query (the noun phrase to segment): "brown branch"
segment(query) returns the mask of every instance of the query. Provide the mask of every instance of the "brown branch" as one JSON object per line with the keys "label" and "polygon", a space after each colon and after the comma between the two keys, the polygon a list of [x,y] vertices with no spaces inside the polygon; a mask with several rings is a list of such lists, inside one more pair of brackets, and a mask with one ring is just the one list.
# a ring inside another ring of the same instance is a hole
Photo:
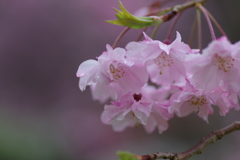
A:
{"label": "brown branch", "polygon": [[136,158],[139,160],[154,160],[160,158],[174,160],[186,160],[197,154],[201,154],[203,150],[211,144],[220,139],[226,135],[230,133],[235,131],[240,130],[240,121],[237,121],[224,128],[213,132],[205,137],[203,137],[201,141],[199,143],[188,150],[184,152],[180,153],[162,152],[158,152],[154,154],[145,155],[141,156],[136,155]]}
{"label": "brown branch", "polygon": [[203,4],[209,0],[190,0],[192,1],[184,2],[186,3],[176,5],[172,7],[169,7],[157,10],[157,11],[152,12],[145,16],[158,15],[158,14],[162,15],[160,14],[165,14],[165,13],[173,11],[178,12],[180,12],[188,8],[194,7],[197,3],[199,3]]}
{"label": "brown branch", "polygon": [[189,1],[185,3],[178,5],[174,6],[173,9],[174,10],[177,12],[179,12],[186,9],[194,6],[199,3],[202,4],[203,4],[209,0],[191,0],[193,1]]}

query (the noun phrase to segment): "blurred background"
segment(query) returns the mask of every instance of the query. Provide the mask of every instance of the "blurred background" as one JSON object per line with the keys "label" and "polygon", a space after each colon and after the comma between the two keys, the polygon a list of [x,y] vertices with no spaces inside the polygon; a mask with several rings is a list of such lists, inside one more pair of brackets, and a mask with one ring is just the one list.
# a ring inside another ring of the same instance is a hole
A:
{"label": "blurred background", "polygon": [[[105,49],[105,44],[112,44],[124,27],[107,24],[105,20],[115,19],[115,12],[112,7],[119,8],[116,0],[104,0],[98,1],[78,0],[0,0],[0,160],[7,160],[117,160],[116,150],[126,150],[139,155],[154,153],[158,151],[181,152],[187,150],[198,142],[201,138],[214,130],[222,128],[236,120],[240,121],[240,111],[231,110],[225,117],[220,117],[217,108],[213,116],[209,116],[209,125],[194,114],[183,118],[176,117],[169,121],[169,129],[160,135],[156,131],[151,134],[147,134],[142,127],[136,128],[129,128],[121,133],[114,132],[111,127],[101,123],[100,116],[104,105],[92,100],[89,87],[85,92],[81,92],[78,87],[79,80],[76,76],[76,72],[80,63],[88,59],[93,59],[101,54]],[[240,41],[240,22],[239,18],[240,12],[240,1],[232,0],[210,0],[205,6],[222,26],[232,42]],[[193,160],[208,159],[216,159],[220,160],[231,159],[239,159],[240,137],[239,132],[234,132],[207,148],[203,153],[192,158]],[[196,11],[192,8],[183,13],[176,28],[181,33],[184,42],[188,42],[189,33]],[[122,0],[125,7],[132,13],[141,8],[152,4],[154,0]],[[140,30],[130,30],[120,43],[123,48],[130,41],[135,40],[141,32]],[[203,16],[203,47],[207,46],[211,39],[205,18]],[[164,40],[170,25],[170,21],[160,26],[156,39]],[[180,3],[184,0],[164,0],[169,5]],[[216,35],[220,36],[216,29]],[[172,38],[175,39],[175,32]]]}

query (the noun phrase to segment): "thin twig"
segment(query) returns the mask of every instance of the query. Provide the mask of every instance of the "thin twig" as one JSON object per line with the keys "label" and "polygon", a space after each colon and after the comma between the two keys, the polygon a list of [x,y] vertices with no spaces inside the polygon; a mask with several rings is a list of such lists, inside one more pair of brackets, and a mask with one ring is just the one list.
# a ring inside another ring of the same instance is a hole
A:
{"label": "thin twig", "polygon": [[189,1],[185,3],[178,5],[174,6],[173,9],[174,11],[179,12],[186,9],[194,6],[198,3],[202,4],[206,2],[207,1],[209,0],[191,0],[193,1]]}
{"label": "thin twig", "polygon": [[[176,5],[174,7],[168,8],[167,9],[171,10],[167,12],[160,16],[158,19],[160,19],[164,22],[171,20],[176,15],[182,11],[191,7],[196,6],[196,4],[202,4],[206,2],[207,1],[209,0],[191,0],[193,1],[189,1],[182,4]],[[157,31],[159,27],[159,24],[154,30],[151,37],[153,38]],[[163,12],[162,9],[161,12]]]}
{"label": "thin twig", "polygon": [[171,40],[172,33],[174,28],[176,25],[176,23],[179,19],[182,13],[183,12],[179,12],[176,16],[176,17],[173,21],[171,25],[166,39],[169,40]]}
{"label": "thin twig", "polygon": [[217,21],[216,20],[208,10],[206,10],[207,13],[210,18],[216,26],[222,35],[223,35],[227,37],[226,33],[224,31]]}
{"label": "thin twig", "polygon": [[212,39],[212,40],[216,40],[216,38],[212,24],[208,15],[207,11],[201,4],[197,4],[197,6],[203,13],[207,21],[209,28]]}
{"label": "thin twig", "polygon": [[197,26],[197,19],[196,16],[192,25],[191,31],[189,39],[189,43],[188,43],[191,48],[193,47],[193,44],[196,30]]}
{"label": "thin twig", "polygon": [[201,19],[201,14],[199,9],[196,10],[197,14],[196,12],[197,19],[198,31],[198,49],[200,49],[201,51],[202,47],[202,34]]}
{"label": "thin twig", "polygon": [[155,11],[147,15],[147,16],[154,15],[158,15],[160,14],[161,16],[162,12],[164,14],[173,10],[179,12],[191,7],[195,6],[196,3],[204,3],[209,0],[191,0],[193,1],[189,1],[182,4],[176,5],[172,7],[163,8]]}
{"label": "thin twig", "polygon": [[141,41],[141,40],[143,36],[143,32],[146,32],[148,28],[149,27],[147,27],[143,29],[141,33],[136,40],[136,42]]}
{"label": "thin twig", "polygon": [[151,35],[151,37],[153,40],[160,26],[160,24],[156,26],[155,27]]}
{"label": "thin twig", "polygon": [[112,48],[116,48],[116,47],[123,36],[125,34],[126,34],[127,31],[130,30],[130,27],[126,27],[118,36],[115,41],[113,45],[112,44]]}
{"label": "thin twig", "polygon": [[169,7],[165,8],[159,9],[148,14],[146,16],[158,15],[162,15],[168,12],[169,12],[174,8],[172,7]]}
{"label": "thin twig", "polygon": [[197,154],[201,154],[205,148],[212,144],[218,140],[222,138],[226,135],[230,133],[235,131],[240,130],[240,121],[237,121],[224,128],[213,132],[205,137],[203,137],[201,141],[199,143],[188,150],[184,152],[180,153],[162,152],[158,152],[154,154],[145,155],[141,156],[136,155],[136,158],[139,160],[154,160],[160,158],[174,160],[186,160]]}

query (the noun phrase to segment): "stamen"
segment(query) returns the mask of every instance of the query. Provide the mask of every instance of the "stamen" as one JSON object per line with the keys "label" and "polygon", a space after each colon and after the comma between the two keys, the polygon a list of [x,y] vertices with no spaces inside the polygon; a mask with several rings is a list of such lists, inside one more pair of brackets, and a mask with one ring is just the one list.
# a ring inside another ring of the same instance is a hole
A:
{"label": "stamen", "polygon": [[140,124],[139,119],[138,122],[135,124],[135,128],[138,128]]}
{"label": "stamen", "polygon": [[168,55],[164,52],[162,52],[155,60],[154,58],[154,63],[157,65],[160,70],[159,74],[161,75],[163,74],[162,71],[164,67],[171,67],[174,62],[173,61],[172,57],[169,55]]}
{"label": "stamen", "polygon": [[[188,102],[190,103],[190,105],[194,105],[195,106],[200,107],[205,104],[209,104],[208,103],[205,96],[203,95],[199,97],[194,96],[190,97],[192,98],[187,101]],[[199,109],[198,107],[198,111],[199,113]]]}
{"label": "stamen", "polygon": [[133,111],[128,112],[134,117],[135,117],[135,115]]}
{"label": "stamen", "polygon": [[140,119],[137,118],[133,111],[131,111],[129,112],[132,117],[130,118],[136,118],[137,122],[135,124],[135,128],[138,128],[140,124],[141,124]]}
{"label": "stamen", "polygon": [[112,74],[113,80],[111,81],[116,82],[117,82],[117,80],[123,77],[125,73],[123,69],[119,67],[120,68],[115,68],[111,63],[110,67],[110,71]]}
{"label": "stamen", "polygon": [[218,70],[222,71],[227,72],[231,71],[234,67],[233,61],[235,60],[229,56],[225,57],[222,57],[217,54],[215,54],[215,60],[213,64],[218,67]]}

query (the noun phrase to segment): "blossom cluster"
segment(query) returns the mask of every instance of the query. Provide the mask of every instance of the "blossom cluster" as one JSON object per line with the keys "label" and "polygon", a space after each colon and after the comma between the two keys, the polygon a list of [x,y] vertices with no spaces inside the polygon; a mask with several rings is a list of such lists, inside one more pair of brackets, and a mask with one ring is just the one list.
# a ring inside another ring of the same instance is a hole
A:
{"label": "blossom cluster", "polygon": [[110,98],[112,100],[111,104],[105,106],[101,118],[103,123],[112,125],[115,131],[122,131],[127,127],[139,126],[141,123],[149,134],[157,128],[160,134],[168,128],[168,121],[175,115],[183,117],[193,112],[208,123],[208,115],[213,114],[213,107],[218,107],[220,115],[225,116],[231,108],[239,109],[240,77],[240,41],[232,45],[225,36],[211,42],[201,53],[199,49],[192,49],[186,44],[182,42],[181,35],[177,32],[176,39],[170,44],[166,44],[160,41],[151,39],[144,32],[145,40],[138,42],[131,42],[127,44],[125,48],[117,48],[113,49],[110,45],[106,46],[107,50],[100,55],[96,60],[87,60],[80,64],[77,73],[77,77],[80,77],[79,86],[82,91],[89,85],[91,87],[93,98],[98,100],[104,102]]}

